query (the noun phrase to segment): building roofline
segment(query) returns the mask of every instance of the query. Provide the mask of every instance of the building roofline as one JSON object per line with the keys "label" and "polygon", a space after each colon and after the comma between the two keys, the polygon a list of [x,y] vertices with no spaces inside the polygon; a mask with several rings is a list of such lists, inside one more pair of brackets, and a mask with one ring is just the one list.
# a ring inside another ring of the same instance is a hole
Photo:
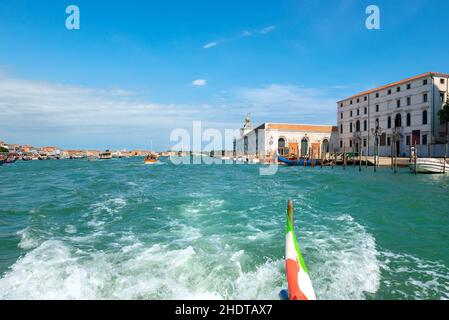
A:
{"label": "building roofline", "polygon": [[364,91],[360,93],[356,94],[344,99],[337,101],[337,103],[340,103],[349,99],[353,99],[359,97],[370,94],[374,92],[378,91],[392,87],[405,83],[429,76],[439,76],[448,78],[449,74],[442,73],[436,72],[428,72],[419,75],[404,79],[405,80],[398,81],[372,89]]}

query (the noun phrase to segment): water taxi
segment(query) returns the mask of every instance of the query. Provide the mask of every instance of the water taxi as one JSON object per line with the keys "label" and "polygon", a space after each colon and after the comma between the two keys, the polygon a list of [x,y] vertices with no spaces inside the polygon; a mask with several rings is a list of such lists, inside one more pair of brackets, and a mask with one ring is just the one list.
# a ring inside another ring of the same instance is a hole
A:
{"label": "water taxi", "polygon": [[110,159],[112,159],[112,154],[109,150],[105,150],[107,151],[99,154],[99,159],[105,160]]}
{"label": "water taxi", "polygon": [[146,156],[144,160],[144,164],[154,164],[158,162],[158,156],[154,154],[150,154]]}

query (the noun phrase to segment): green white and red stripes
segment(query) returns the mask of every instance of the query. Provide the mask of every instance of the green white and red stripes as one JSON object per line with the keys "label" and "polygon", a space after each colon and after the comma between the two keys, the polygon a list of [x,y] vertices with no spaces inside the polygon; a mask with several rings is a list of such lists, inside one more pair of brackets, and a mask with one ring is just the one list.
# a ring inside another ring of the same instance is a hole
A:
{"label": "green white and red stripes", "polygon": [[293,226],[293,207],[291,207],[291,215],[287,210],[286,240],[286,269],[288,286],[289,300],[316,300],[316,295],[313,288],[312,283],[308,274],[307,269],[300,251],[294,231]]}

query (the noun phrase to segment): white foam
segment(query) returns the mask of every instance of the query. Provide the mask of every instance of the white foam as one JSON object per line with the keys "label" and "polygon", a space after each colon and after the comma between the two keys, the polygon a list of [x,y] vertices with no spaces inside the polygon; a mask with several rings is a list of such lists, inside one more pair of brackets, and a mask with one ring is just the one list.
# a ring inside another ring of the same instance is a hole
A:
{"label": "white foam", "polygon": [[30,227],[28,227],[24,229],[17,232],[17,234],[21,239],[18,245],[20,248],[28,250],[37,247],[39,244],[39,240],[32,236]]}
{"label": "white foam", "polygon": [[282,284],[283,275],[280,270],[281,261],[272,261],[261,264],[253,270],[243,272],[240,263],[246,257],[244,251],[225,251],[221,257],[189,246],[177,249],[158,244],[147,248],[142,243],[126,246],[117,251],[105,253],[101,251],[89,252],[74,248],[61,241],[51,240],[43,243],[20,259],[11,268],[0,280],[0,299],[234,299],[239,298],[258,299],[277,298],[277,294]]}
{"label": "white foam", "polygon": [[77,228],[73,225],[67,225],[65,229],[65,232],[71,234],[73,234],[77,232]]}
{"label": "white foam", "polygon": [[298,240],[303,252],[318,299],[338,299],[365,299],[367,293],[374,294],[380,288],[381,271],[374,237],[366,231],[364,227],[356,222],[350,215],[345,214],[335,218],[330,227],[323,224],[315,225],[313,230],[303,231],[304,236],[299,236]]}

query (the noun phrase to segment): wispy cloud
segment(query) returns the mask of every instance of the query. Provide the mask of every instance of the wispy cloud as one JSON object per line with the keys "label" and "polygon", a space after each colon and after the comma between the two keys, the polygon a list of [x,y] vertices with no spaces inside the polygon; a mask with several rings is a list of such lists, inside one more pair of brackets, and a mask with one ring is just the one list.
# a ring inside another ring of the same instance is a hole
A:
{"label": "wispy cloud", "polygon": [[257,114],[268,121],[277,121],[297,123],[326,124],[331,124],[335,122],[335,102],[337,99],[330,94],[327,90],[318,88],[310,88],[294,85],[271,84],[266,86],[258,88],[250,88],[240,89],[235,92],[237,98],[240,103],[247,106],[253,114]]}
{"label": "wispy cloud", "polygon": [[206,44],[202,47],[205,49],[208,49],[216,46],[219,44],[216,42],[211,42]]}
{"label": "wispy cloud", "polygon": [[204,49],[207,49],[215,47],[221,44],[239,40],[245,38],[251,37],[255,35],[264,35],[268,34],[272,32],[276,29],[276,25],[272,25],[259,29],[249,30],[245,30],[240,33],[239,35],[232,37],[228,38],[224,38],[220,40],[216,40],[208,43],[203,46]]}
{"label": "wispy cloud", "polygon": [[276,26],[272,25],[273,26],[269,26],[259,30],[257,32],[261,34],[267,34],[273,32],[276,28]]}
{"label": "wispy cloud", "polygon": [[196,79],[198,80],[194,80],[192,83],[192,85],[197,86],[205,86],[207,84],[207,80],[203,79]]}

